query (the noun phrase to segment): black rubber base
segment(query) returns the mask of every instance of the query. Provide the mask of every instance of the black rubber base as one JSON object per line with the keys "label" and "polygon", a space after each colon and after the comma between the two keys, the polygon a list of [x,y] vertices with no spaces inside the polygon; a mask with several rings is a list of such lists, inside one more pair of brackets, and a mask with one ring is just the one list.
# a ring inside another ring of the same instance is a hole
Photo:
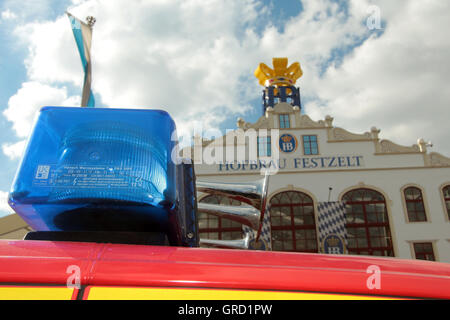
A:
{"label": "black rubber base", "polygon": [[122,244],[149,245],[169,245],[166,234],[157,232],[82,232],[49,231],[48,231],[37,231],[33,232],[28,232],[24,239],[25,240],[54,241],[85,242],[103,243]]}

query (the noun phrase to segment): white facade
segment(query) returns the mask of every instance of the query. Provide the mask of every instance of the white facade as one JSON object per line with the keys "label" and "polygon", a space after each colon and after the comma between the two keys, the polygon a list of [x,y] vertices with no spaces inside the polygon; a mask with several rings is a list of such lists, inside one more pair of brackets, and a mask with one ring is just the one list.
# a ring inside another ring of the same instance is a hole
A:
{"label": "white facade", "polygon": [[[315,122],[306,115],[302,115],[299,108],[285,103],[279,103],[273,108],[268,108],[265,115],[254,124],[247,123],[239,118],[237,127],[244,130],[279,129],[280,136],[272,135],[272,149],[279,152],[278,173],[270,177],[269,192],[269,199],[280,192],[290,190],[302,191],[313,199],[316,214],[318,202],[342,200],[343,195],[350,190],[362,188],[378,191],[385,198],[395,258],[416,259],[412,243],[423,242],[432,243],[436,262],[450,262],[450,223],[443,192],[444,187],[450,185],[450,159],[434,152],[428,153],[424,140],[419,140],[417,145],[407,147],[398,145],[388,140],[379,140],[378,135],[379,131],[375,128],[363,134],[354,134],[332,125],[333,119],[329,117],[322,121]],[[262,179],[258,162],[245,162],[230,164],[199,164],[198,153],[193,152],[197,163],[195,167],[197,179],[202,181],[245,182]],[[418,187],[422,193],[426,217],[426,222],[409,222],[403,190],[410,186]],[[317,135],[318,155],[305,155],[302,141],[302,135]],[[286,153],[279,150],[279,137],[284,134],[289,134],[297,139],[295,151]],[[289,115],[289,129],[280,129],[279,114]],[[213,142],[204,142],[202,147],[206,147]],[[221,144],[222,139],[216,139],[215,143]]]}

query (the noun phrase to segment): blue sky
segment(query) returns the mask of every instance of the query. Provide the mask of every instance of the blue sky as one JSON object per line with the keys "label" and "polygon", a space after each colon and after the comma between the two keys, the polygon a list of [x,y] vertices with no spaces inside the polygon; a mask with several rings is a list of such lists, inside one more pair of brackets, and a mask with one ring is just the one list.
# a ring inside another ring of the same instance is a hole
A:
{"label": "blue sky", "polygon": [[[374,125],[381,129],[381,137],[405,145],[413,145],[420,136],[435,143],[434,150],[450,157],[448,126],[450,94],[448,87],[450,41],[445,33],[450,27],[450,3],[439,1],[402,0],[396,1],[378,0],[242,0],[238,1],[156,0],[123,3],[105,0],[39,0],[27,1],[5,0],[0,3],[0,162],[0,216],[11,213],[6,204],[5,199],[20,160],[20,154],[28,135],[34,113],[43,105],[78,105],[81,92],[82,70],[68,20],[63,13],[68,9],[80,19],[92,14],[97,18],[93,41],[93,89],[98,107],[145,107],[166,109],[175,118],[180,134],[189,135],[194,125],[201,125],[205,128],[233,129],[239,116],[252,123],[261,116],[260,96],[261,90],[252,72],[261,61],[270,64],[273,56],[287,56],[291,62],[300,61],[305,74],[299,82],[302,93],[303,111],[317,121],[329,114],[335,118],[335,124],[354,132],[366,132]],[[381,24],[381,29],[368,29],[367,21],[375,16],[378,11]]]}

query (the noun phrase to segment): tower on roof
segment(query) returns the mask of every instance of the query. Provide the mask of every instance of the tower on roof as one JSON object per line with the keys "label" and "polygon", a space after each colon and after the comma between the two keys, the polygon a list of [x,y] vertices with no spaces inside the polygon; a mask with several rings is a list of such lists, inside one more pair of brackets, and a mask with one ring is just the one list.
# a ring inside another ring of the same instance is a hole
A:
{"label": "tower on roof", "polygon": [[264,63],[260,63],[254,73],[255,77],[259,80],[259,84],[265,87],[263,91],[262,99],[263,115],[268,107],[273,107],[277,102],[290,102],[292,106],[297,106],[301,109],[300,92],[299,88],[295,86],[296,81],[303,75],[303,72],[299,62],[295,62],[288,67],[288,58],[273,58],[273,69],[269,67]]}

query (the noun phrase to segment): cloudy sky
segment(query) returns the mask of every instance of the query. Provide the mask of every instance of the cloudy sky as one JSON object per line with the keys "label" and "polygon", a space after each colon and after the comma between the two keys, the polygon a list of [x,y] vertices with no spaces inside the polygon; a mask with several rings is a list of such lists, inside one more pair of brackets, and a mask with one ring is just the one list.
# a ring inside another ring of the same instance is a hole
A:
{"label": "cloudy sky", "polygon": [[188,134],[195,124],[206,128],[234,129],[238,116],[253,122],[261,115],[259,86],[252,73],[260,61],[270,65],[272,57],[288,57],[291,62],[300,61],[305,74],[299,81],[302,93],[303,111],[317,121],[329,114],[335,118],[334,124],[359,133],[369,131],[373,125],[381,129],[381,137],[405,145],[413,145],[420,136],[434,144],[432,150],[450,157],[450,148],[448,127],[450,116],[450,36],[450,2],[439,0],[283,0],[26,0],[0,0],[0,137],[0,216],[10,213],[6,200],[35,112],[44,105],[79,106],[83,73],[65,9],[83,19],[90,14],[96,17],[92,46],[93,66],[93,89],[98,107],[158,108],[166,110],[175,118],[180,134]]}

